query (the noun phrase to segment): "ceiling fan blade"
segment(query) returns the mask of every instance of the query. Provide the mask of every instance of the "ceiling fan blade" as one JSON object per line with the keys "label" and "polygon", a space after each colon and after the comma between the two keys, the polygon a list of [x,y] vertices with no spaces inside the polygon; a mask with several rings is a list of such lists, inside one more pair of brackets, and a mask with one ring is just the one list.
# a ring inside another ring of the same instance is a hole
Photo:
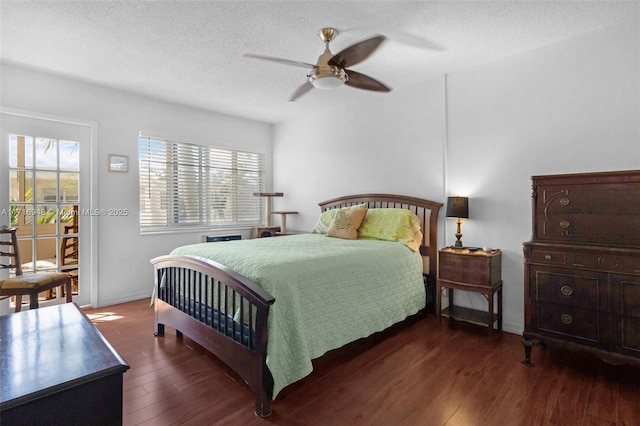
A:
{"label": "ceiling fan blade", "polygon": [[343,68],[349,67],[365,60],[375,51],[386,38],[384,35],[379,35],[357,43],[343,50],[332,57],[328,62],[329,65],[334,66],[339,66]]}
{"label": "ceiling fan blade", "polygon": [[301,96],[306,93],[314,87],[312,84],[307,81],[307,82],[300,86],[291,97],[289,100],[294,101]]}
{"label": "ceiling fan blade", "polygon": [[345,84],[355,88],[366,90],[376,91],[383,92],[388,92],[392,89],[380,82],[364,74],[359,73],[354,71],[344,69],[348,76],[348,79]]}
{"label": "ceiling fan blade", "polygon": [[313,68],[315,65],[304,62],[295,61],[291,60],[262,55],[252,54],[246,53],[242,56],[253,58],[265,60],[293,66],[301,67],[306,69]]}

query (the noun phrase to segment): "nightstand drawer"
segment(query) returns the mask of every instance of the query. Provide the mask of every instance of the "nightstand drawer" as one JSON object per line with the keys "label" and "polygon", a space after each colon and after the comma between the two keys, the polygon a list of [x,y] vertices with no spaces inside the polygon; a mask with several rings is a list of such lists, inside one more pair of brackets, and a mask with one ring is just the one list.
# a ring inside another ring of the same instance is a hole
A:
{"label": "nightstand drawer", "polygon": [[489,273],[468,270],[444,268],[441,268],[439,276],[441,280],[445,280],[463,283],[491,286]]}
{"label": "nightstand drawer", "polygon": [[456,269],[477,271],[488,270],[489,262],[487,258],[482,257],[468,256],[445,253],[441,253],[439,266],[442,268],[454,268]]}
{"label": "nightstand drawer", "polygon": [[480,251],[472,252],[461,250],[442,249],[439,253],[438,265],[439,267],[439,279],[447,280],[474,285],[485,285],[489,286],[494,285],[501,281],[501,253],[498,249],[488,253]]}

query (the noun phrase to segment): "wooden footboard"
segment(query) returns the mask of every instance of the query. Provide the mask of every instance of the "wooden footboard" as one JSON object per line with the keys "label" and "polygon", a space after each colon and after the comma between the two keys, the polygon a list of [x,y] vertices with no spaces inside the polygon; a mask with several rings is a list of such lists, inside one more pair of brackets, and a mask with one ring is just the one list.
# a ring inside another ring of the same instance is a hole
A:
{"label": "wooden footboard", "polygon": [[263,418],[271,413],[273,381],[266,364],[267,326],[269,309],[275,300],[270,294],[252,282],[217,262],[192,256],[162,256],[151,260],[155,271],[155,295],[156,335],[163,336],[165,325],[175,328],[178,333],[183,333],[214,354],[241,376],[255,393],[255,413]]}

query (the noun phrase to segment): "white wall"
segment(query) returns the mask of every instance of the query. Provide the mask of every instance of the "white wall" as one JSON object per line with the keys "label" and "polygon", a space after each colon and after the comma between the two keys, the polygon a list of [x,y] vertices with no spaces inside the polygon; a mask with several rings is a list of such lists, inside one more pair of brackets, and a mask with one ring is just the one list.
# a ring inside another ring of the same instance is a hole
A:
{"label": "white wall", "polygon": [[[286,192],[281,207],[299,210],[303,213],[291,221],[290,228],[308,229],[318,216],[316,202],[333,196],[364,192],[397,192],[445,202],[447,194],[470,196],[470,219],[463,224],[463,244],[470,246],[491,246],[503,250],[504,310],[504,329],[521,334],[523,327],[523,264],[522,245],[531,235],[530,176],[541,174],[636,169],[640,167],[640,89],[639,26],[637,20],[627,25],[605,29],[453,74],[406,90],[398,90],[386,95],[374,95],[366,105],[348,105],[315,116],[275,126],[274,150],[274,190]],[[455,224],[440,215],[440,245],[451,245],[455,240]],[[486,302],[481,296],[462,293],[455,303],[486,310]],[[443,84],[446,84],[446,104],[443,100]]]}
{"label": "white wall", "polygon": [[[202,232],[164,235],[140,235],[139,224],[138,166],[137,137],[141,130],[154,136],[162,136],[179,141],[249,149],[266,154],[268,171],[267,184],[269,189],[272,154],[272,125],[163,102],[78,81],[41,73],[11,65],[3,65],[0,70],[0,84],[2,88],[0,102],[2,106],[84,119],[98,122],[98,185],[97,208],[129,209],[130,215],[126,217],[99,217],[97,229],[98,250],[98,307],[150,296],[153,283],[152,269],[149,260],[156,256],[165,254],[177,246],[201,241]],[[129,155],[130,169],[128,173],[111,173],[107,171],[107,159],[109,154]]]}
{"label": "white wall", "polygon": [[[294,230],[310,230],[320,214],[318,202],[339,196],[360,193],[394,193],[436,200],[443,199],[444,86],[442,80],[433,80],[408,89],[401,89],[388,94],[372,94],[369,101],[328,109],[307,118],[276,124],[274,134],[274,190],[284,192],[285,196],[274,200],[274,208],[301,212],[287,220],[287,228]],[[339,90],[358,90],[345,87]],[[416,96],[416,92],[429,96]]]}
{"label": "white wall", "polygon": [[[638,27],[636,23],[628,26],[599,31],[449,76],[448,90],[449,150],[449,189],[451,194],[464,193],[470,197],[470,220],[463,225],[464,243],[470,245],[500,247],[503,251],[503,265],[505,328],[520,333],[523,327],[523,259],[521,243],[531,238],[531,175],[634,169],[640,168],[639,100],[640,86]],[[482,306],[482,301],[472,297],[470,301],[474,306]]]}

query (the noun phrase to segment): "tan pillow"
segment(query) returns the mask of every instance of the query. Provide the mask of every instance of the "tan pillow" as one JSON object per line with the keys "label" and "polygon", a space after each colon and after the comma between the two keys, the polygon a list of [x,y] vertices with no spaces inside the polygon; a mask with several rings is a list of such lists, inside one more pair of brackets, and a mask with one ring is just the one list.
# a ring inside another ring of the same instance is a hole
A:
{"label": "tan pillow", "polygon": [[357,231],[361,224],[367,212],[367,206],[364,204],[348,208],[343,208],[337,211],[327,231],[327,236],[353,240],[357,239],[358,235]]}

